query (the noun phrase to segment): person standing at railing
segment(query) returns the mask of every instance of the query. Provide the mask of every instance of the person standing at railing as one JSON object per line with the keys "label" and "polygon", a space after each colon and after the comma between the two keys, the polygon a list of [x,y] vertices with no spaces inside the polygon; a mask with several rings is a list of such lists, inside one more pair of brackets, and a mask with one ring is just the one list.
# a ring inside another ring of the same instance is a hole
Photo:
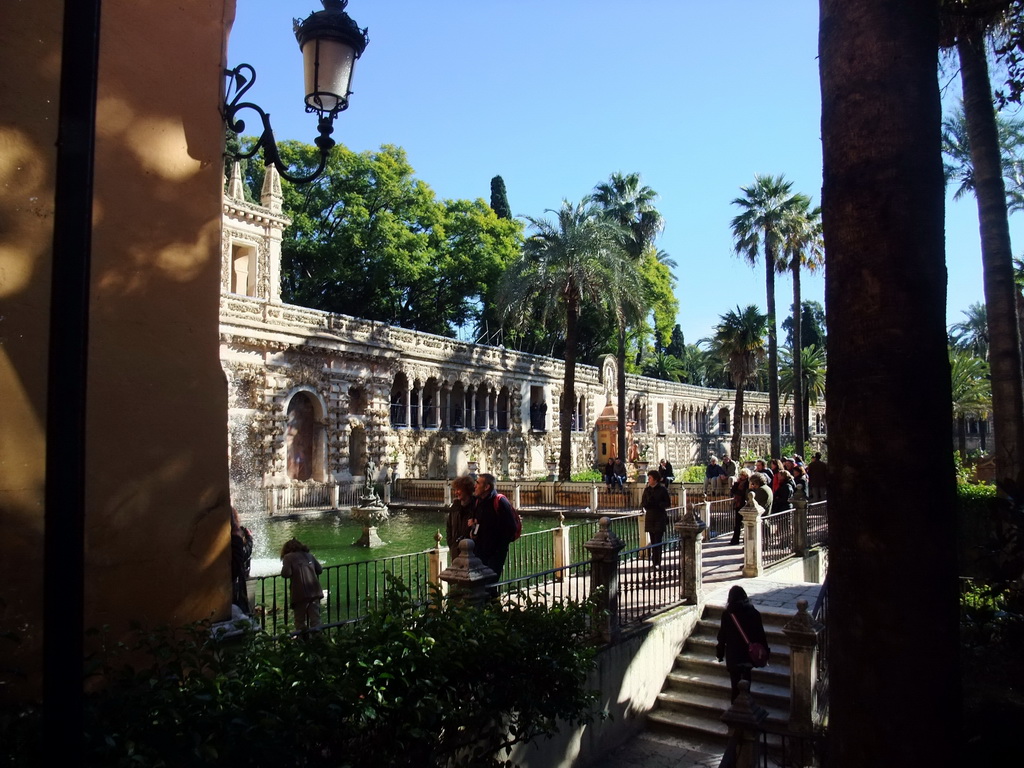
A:
{"label": "person standing at railing", "polygon": [[743,525],[743,520],[740,510],[745,506],[750,488],[749,481],[752,473],[750,469],[744,467],[739,470],[738,478],[731,488],[732,506],[735,514],[735,518],[733,534],[730,544],[738,546]]}
{"label": "person standing at railing", "polygon": [[452,483],[453,500],[448,512],[446,524],[446,542],[454,557],[458,555],[458,542],[470,535],[470,521],[473,516],[474,497],[473,499],[474,485],[469,476],[465,475],[455,478]]}
{"label": "person standing at railing", "polygon": [[644,490],[642,498],[642,507],[645,513],[645,527],[650,539],[650,544],[655,546],[651,549],[651,564],[654,569],[660,568],[662,556],[662,542],[668,522],[667,510],[671,503],[669,492],[661,482],[661,476],[659,471],[653,469],[647,472],[647,486]]}
{"label": "person standing at railing", "polygon": [[815,453],[811,461],[806,468],[806,472],[808,480],[809,498],[810,502],[816,502],[825,500],[827,496],[828,466],[826,462],[822,461],[820,453]]}
{"label": "person standing at railing", "polygon": [[754,494],[754,498],[757,504],[763,508],[762,516],[767,516],[772,512],[773,506],[773,492],[771,488],[769,479],[763,472],[753,472],[750,478],[750,489]]}
{"label": "person standing at railing", "polygon": [[237,606],[244,614],[249,615],[251,611],[248,599],[247,584],[250,575],[251,559],[253,548],[253,538],[251,532],[242,525],[239,514],[236,508],[232,505],[231,548],[232,603]]}
{"label": "person standing at railing", "polygon": [[779,512],[790,509],[792,507],[790,500],[795,491],[795,485],[791,475],[787,470],[781,469],[777,474],[778,481],[777,488],[774,490],[772,507],[773,511]]}
{"label": "person standing at railing", "polygon": [[[496,493],[496,478],[491,473],[480,473],[477,478],[474,491],[475,500],[473,517],[470,521],[472,534],[475,544],[475,553],[482,563],[496,573],[496,581],[500,581],[502,572],[508,553],[509,546],[516,534],[516,524],[511,504],[505,496]],[[497,590],[493,588],[488,590],[491,597],[497,597]]]}
{"label": "person standing at railing", "polygon": [[281,575],[290,581],[290,593],[295,620],[296,630],[300,631],[320,626],[320,602],[324,595],[318,578],[322,571],[322,566],[310,552],[308,547],[298,540],[293,538],[285,543],[281,551],[282,567]]}

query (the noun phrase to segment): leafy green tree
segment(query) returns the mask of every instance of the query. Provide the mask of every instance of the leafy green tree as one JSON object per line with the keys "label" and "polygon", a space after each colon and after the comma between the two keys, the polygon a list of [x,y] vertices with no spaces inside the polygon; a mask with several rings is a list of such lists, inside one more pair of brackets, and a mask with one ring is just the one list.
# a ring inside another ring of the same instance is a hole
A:
{"label": "leafy green tree", "polygon": [[728,369],[735,391],[735,399],[733,413],[733,431],[730,456],[740,456],[742,452],[744,397],[747,381],[764,358],[764,341],[767,330],[768,316],[760,312],[754,304],[744,308],[738,307],[722,315],[710,343],[710,350]]}
{"label": "leafy green tree", "polygon": [[987,417],[991,403],[991,390],[988,365],[983,358],[964,348],[949,347],[951,378],[953,416],[957,428],[958,446],[961,458],[966,456],[966,421],[968,417]]}
{"label": "leafy green tree", "polygon": [[1020,8],[1009,2],[980,2],[976,0],[947,0],[942,5],[942,47],[955,47],[959,62],[973,185],[979,213],[984,288],[989,330],[989,361],[992,381],[996,482],[1003,492],[1018,498],[1024,495],[1024,372],[1009,226],[1003,159],[989,73],[988,50],[990,36],[999,33],[1011,12],[1020,13]]}
{"label": "leafy green tree", "polygon": [[507,196],[506,187],[502,177],[497,175],[491,179],[490,187],[491,189],[490,206],[497,216],[502,219],[512,219],[512,215]]}
{"label": "leafy green tree", "polygon": [[[522,238],[518,221],[499,219],[483,200],[438,200],[428,185],[415,177],[403,149],[388,145],[375,152],[354,153],[340,146],[332,150],[324,175],[314,183],[298,186],[282,182],[285,212],[293,219],[282,245],[282,294],[285,301],[327,311],[349,313],[357,306],[359,316],[417,330],[452,336],[462,326],[480,324],[493,300],[496,286],[507,264],[517,256]],[[299,171],[315,166],[318,150],[297,142],[282,142],[281,156]]]}
{"label": "leafy green tree", "polygon": [[[605,306],[610,287],[629,282],[631,262],[620,247],[620,233],[617,227],[599,214],[597,209],[585,201],[576,205],[564,200],[561,209],[554,211],[557,221],[526,217],[533,230],[524,244],[522,255],[510,265],[503,278],[500,293],[504,318],[521,321],[528,312],[538,307],[544,316],[557,314],[564,318],[565,364],[562,403],[575,403],[575,371],[577,355],[577,336],[581,309],[588,305]],[[571,408],[561,408],[560,413],[560,433],[559,480],[567,481],[571,474]]]}
{"label": "leafy green tree", "polygon": [[755,175],[754,185],[740,188],[744,194],[731,202],[742,210],[731,222],[735,253],[754,265],[763,258],[765,268],[768,326],[768,379],[770,438],[771,455],[777,457],[781,455],[781,427],[779,407],[778,352],[776,325],[775,274],[787,267],[781,260],[785,254],[788,232],[794,208],[798,206],[801,198],[792,191],[792,184],[782,176]]}
{"label": "leafy green tree", "polygon": [[[613,173],[607,182],[598,184],[591,196],[592,201],[598,206],[606,220],[618,226],[620,244],[626,256],[638,265],[644,255],[664,226],[664,221],[654,204],[657,195],[649,186],[642,184],[639,173]],[[617,454],[620,458],[626,456],[626,389],[625,382],[627,321],[631,314],[631,309],[643,309],[642,297],[619,294],[618,308],[615,314],[617,321],[617,409],[618,415]]]}
{"label": "leafy green tree", "polygon": [[[793,280],[793,334],[802,340],[801,283],[801,272],[805,268],[813,272],[823,267],[824,261],[820,208],[812,207],[810,199],[802,194],[793,198],[785,228],[785,250]],[[806,430],[806,412],[803,387],[795,387],[793,391],[794,397],[794,428],[796,452],[803,456]],[[802,354],[792,355],[795,381],[802,381]]]}
{"label": "leafy green tree", "polygon": [[[813,345],[824,351],[826,346],[826,320],[823,306],[818,302],[804,300],[802,304],[800,331],[801,346],[805,347]],[[795,346],[794,326],[793,317],[789,316],[783,321],[782,326],[786,333],[786,345],[791,348]]]}
{"label": "leafy green tree", "polygon": [[671,332],[670,341],[666,348],[667,353],[681,359],[683,355],[686,345],[684,336],[679,325],[675,324]]}

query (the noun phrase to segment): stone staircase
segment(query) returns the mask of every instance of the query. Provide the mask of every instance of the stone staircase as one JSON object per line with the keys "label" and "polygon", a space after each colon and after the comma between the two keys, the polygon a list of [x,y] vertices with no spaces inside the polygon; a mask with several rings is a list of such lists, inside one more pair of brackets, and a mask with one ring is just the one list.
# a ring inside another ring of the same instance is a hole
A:
{"label": "stone staircase", "polygon": [[[717,661],[715,652],[722,611],[721,607],[708,605],[699,623],[679,654],[653,709],[648,715],[648,728],[667,731],[698,742],[725,743],[729,730],[720,717],[730,706],[730,679],[725,664]],[[768,723],[781,726],[788,722],[790,692],[789,645],[782,628],[792,617],[792,613],[773,613],[760,608],[771,652],[768,666],[753,671],[751,689],[755,702],[768,711]]]}

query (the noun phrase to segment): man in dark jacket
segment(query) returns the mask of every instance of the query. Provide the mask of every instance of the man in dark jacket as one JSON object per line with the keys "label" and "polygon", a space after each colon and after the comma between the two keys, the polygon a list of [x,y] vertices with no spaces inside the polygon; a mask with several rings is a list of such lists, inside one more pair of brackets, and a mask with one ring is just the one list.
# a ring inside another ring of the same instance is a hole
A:
{"label": "man in dark jacket", "polygon": [[[507,498],[497,495],[495,477],[488,473],[480,473],[477,478],[474,491],[475,501],[475,522],[478,527],[473,537],[475,541],[475,553],[481,562],[496,573],[496,581],[500,581],[502,572],[508,553],[509,546],[515,535],[516,527],[511,505]],[[497,592],[493,589],[492,596],[496,596]]]}
{"label": "man in dark jacket", "polygon": [[[642,498],[642,507],[645,512],[645,528],[650,538],[650,545],[661,545],[668,522],[667,510],[671,502],[668,490],[661,482],[661,477],[659,471],[651,469],[647,474],[647,483]],[[660,567],[662,556],[662,546],[656,546],[651,549],[651,563],[654,568]]]}
{"label": "man in dark jacket", "polygon": [[716,655],[719,661],[725,660],[730,675],[732,701],[736,700],[740,678],[750,682],[753,665],[750,655],[748,643],[758,643],[764,646],[766,652],[770,651],[761,616],[757,610],[750,602],[744,589],[738,585],[731,588],[728,597],[727,604],[722,616],[716,651]]}

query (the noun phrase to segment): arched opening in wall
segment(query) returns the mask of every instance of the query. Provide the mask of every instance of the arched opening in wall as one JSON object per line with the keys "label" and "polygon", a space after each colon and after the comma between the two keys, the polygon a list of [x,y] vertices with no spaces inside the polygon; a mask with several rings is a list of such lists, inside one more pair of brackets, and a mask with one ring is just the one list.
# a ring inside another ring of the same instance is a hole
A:
{"label": "arched opening in wall", "polygon": [[349,413],[352,415],[365,415],[368,402],[366,391],[360,387],[351,387],[349,390]]}
{"label": "arched opening in wall", "polygon": [[394,428],[408,426],[407,410],[408,388],[408,380],[404,373],[399,373],[395,376],[390,395],[390,425]]}
{"label": "arched opening in wall", "polygon": [[728,410],[724,408],[720,408],[718,416],[718,433],[724,435],[730,433],[730,419]]}
{"label": "arched opening in wall", "polygon": [[665,434],[666,431],[665,426],[665,404],[660,402],[656,404],[656,425],[658,434]]}
{"label": "arched opening in wall", "polygon": [[782,415],[781,433],[785,434],[792,434],[792,414],[787,412]]}
{"label": "arched opening in wall", "polygon": [[321,460],[322,425],[318,423],[316,403],[308,393],[298,392],[292,398],[287,409],[286,446],[286,469],[288,477],[293,480],[302,481],[313,479]]}
{"label": "arched opening in wall", "polygon": [[475,416],[474,428],[477,430],[484,430],[488,429],[489,408],[489,386],[482,384],[477,387],[474,400]]}
{"label": "arched opening in wall", "polygon": [[431,376],[423,386],[422,407],[421,424],[423,428],[430,429],[437,429],[439,425],[438,421],[439,387],[437,379]]}
{"label": "arched opening in wall", "polygon": [[586,426],[585,415],[585,396],[580,396],[577,401],[574,416],[574,427],[575,431],[585,431]]}
{"label": "arched opening in wall", "polygon": [[497,401],[497,429],[500,431],[507,431],[509,427],[510,394],[507,385],[500,390]]}
{"label": "arched opening in wall", "polygon": [[537,385],[530,385],[530,422],[532,431],[541,432],[546,431],[547,425],[547,404],[545,399],[543,386]]}
{"label": "arched opening in wall", "polygon": [[451,388],[449,403],[449,420],[450,428],[456,430],[464,428],[465,391],[462,382],[455,382]]}
{"label": "arched opening in wall", "polygon": [[412,383],[409,400],[410,404],[409,409],[409,424],[410,428],[418,429],[422,427],[421,416],[421,410],[422,388],[418,380]]}
{"label": "arched opening in wall", "polygon": [[231,291],[237,294],[254,297],[256,296],[257,261],[257,251],[254,246],[232,243],[231,248],[231,262],[232,266],[231,281]]}
{"label": "arched opening in wall", "polygon": [[350,474],[354,477],[365,474],[365,470],[367,457],[366,444],[366,436],[365,427],[358,425],[351,429],[349,437],[349,468]]}

